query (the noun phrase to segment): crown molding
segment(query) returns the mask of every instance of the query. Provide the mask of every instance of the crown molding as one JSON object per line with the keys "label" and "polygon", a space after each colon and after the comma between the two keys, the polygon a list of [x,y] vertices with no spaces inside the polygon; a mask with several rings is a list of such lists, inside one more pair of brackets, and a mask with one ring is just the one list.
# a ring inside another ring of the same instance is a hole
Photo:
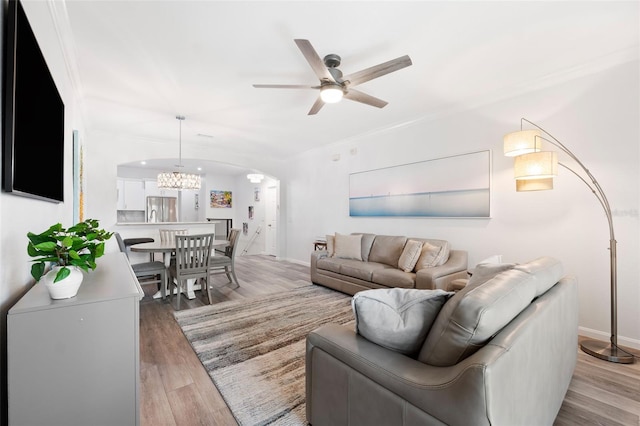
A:
{"label": "crown molding", "polygon": [[83,106],[84,100],[84,91],[78,66],[77,51],[68,14],[65,0],[46,0],[53,23],[65,64],[66,72],[71,84],[75,99],[78,104],[82,120],[86,123],[86,111]]}

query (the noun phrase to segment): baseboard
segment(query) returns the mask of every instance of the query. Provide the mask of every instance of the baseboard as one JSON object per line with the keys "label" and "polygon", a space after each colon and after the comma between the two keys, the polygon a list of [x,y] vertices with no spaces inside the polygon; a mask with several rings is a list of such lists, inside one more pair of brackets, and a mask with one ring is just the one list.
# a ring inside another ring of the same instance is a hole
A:
{"label": "baseboard", "polygon": [[[578,328],[579,335],[599,340],[606,341],[610,341],[610,334],[604,332],[583,327]],[[640,340],[625,337],[621,336],[618,336],[618,343],[620,346],[624,346],[635,349],[640,349]]]}
{"label": "baseboard", "polygon": [[308,267],[310,266],[310,262],[307,262],[296,259],[288,258],[280,258],[276,260],[284,260],[293,263]]}

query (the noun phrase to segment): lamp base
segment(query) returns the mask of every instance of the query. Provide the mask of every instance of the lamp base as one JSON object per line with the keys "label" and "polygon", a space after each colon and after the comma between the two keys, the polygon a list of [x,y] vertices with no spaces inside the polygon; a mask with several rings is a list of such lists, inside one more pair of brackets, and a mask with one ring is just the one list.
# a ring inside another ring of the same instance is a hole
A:
{"label": "lamp base", "polygon": [[620,346],[614,347],[611,343],[597,340],[584,340],[580,343],[580,347],[585,353],[606,361],[618,363],[629,364],[634,363],[634,359],[633,350],[621,347]]}

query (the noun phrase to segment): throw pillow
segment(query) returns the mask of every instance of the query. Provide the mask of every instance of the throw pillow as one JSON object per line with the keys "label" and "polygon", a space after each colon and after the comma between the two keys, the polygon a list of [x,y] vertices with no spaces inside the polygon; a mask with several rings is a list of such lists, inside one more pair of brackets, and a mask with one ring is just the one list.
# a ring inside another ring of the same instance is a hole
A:
{"label": "throw pillow", "polygon": [[345,235],[337,233],[336,232],[334,240],[334,248],[335,252],[334,256],[338,258],[362,260],[361,253],[361,243],[362,235]]}
{"label": "throw pillow", "polygon": [[421,254],[423,243],[419,241],[413,240],[408,240],[399,259],[398,268],[406,272],[411,272],[414,268]]}
{"label": "throw pillow", "polygon": [[425,241],[422,247],[420,256],[416,263],[415,267],[415,271],[426,268],[436,266],[435,262],[438,256],[442,249],[441,247],[431,244]]}
{"label": "throw pillow", "polygon": [[393,288],[367,290],[356,293],[352,299],[352,306],[356,320],[356,331],[366,339],[386,348],[408,355],[415,355],[423,343],[427,334],[439,312],[442,306],[453,293],[442,290],[425,290]]}
{"label": "throw pillow", "polygon": [[326,248],[328,253],[327,254],[328,257],[334,257],[335,252],[334,245],[334,235],[326,235],[326,241],[327,243]]}
{"label": "throw pillow", "polygon": [[441,247],[441,249],[438,255],[434,261],[434,266],[440,266],[446,263],[449,257],[450,251],[450,245],[448,241],[444,241]]}

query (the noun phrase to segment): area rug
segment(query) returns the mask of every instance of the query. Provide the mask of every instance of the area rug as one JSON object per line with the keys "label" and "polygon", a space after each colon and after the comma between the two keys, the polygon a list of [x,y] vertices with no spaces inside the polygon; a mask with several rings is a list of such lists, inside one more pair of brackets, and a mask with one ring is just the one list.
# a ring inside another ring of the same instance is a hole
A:
{"label": "area rug", "polygon": [[325,323],[353,324],[354,318],[350,306],[351,297],[316,285],[312,285],[255,298],[225,302],[215,305],[175,312],[174,317],[240,425],[305,425],[305,340],[308,333]]}

